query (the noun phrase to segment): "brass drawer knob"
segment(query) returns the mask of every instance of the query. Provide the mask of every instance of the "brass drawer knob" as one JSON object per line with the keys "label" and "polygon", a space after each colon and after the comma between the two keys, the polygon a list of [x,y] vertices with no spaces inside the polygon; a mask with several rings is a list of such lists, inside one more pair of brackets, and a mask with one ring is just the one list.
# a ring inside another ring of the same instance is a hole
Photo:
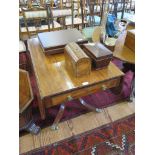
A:
{"label": "brass drawer knob", "polygon": [[67,96],[67,100],[70,101],[74,99],[70,96]]}
{"label": "brass drawer knob", "polygon": [[107,89],[105,85],[102,85],[101,89],[104,90],[106,90]]}

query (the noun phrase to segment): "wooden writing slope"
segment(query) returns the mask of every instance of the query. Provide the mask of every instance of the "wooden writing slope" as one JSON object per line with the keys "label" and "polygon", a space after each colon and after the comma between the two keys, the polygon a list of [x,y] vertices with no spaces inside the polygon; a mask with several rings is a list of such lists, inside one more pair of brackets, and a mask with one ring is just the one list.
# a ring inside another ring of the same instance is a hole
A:
{"label": "wooden writing slope", "polygon": [[[61,104],[60,110],[58,114],[59,116],[53,124],[57,124],[58,120],[60,120],[60,119],[65,108],[65,104],[62,104],[69,100],[74,99],[80,98],[81,104],[82,104],[88,108],[93,110],[93,107],[85,103],[81,98],[83,96],[94,93],[95,92],[107,89],[118,86],[121,78],[124,74],[113,63],[110,63],[108,67],[104,69],[91,71],[92,72],[88,75],[80,77],[76,77],[71,75],[65,68],[64,53],[57,54],[53,55],[45,55],[40,45],[38,38],[28,39],[28,49],[29,49],[33,67],[38,87],[39,93],[38,97],[39,99],[39,107],[42,119],[45,119],[45,108],[48,108],[55,105]],[[95,111],[98,111],[97,107]]]}
{"label": "wooden writing slope", "polygon": [[68,29],[66,30],[62,30],[50,32],[40,33],[38,35],[39,40],[44,52],[46,53],[44,54],[51,54],[62,53],[64,49],[64,48],[67,44],[71,42],[75,42],[79,44],[87,43],[88,41],[88,40],[84,38],[82,34],[76,29]]}

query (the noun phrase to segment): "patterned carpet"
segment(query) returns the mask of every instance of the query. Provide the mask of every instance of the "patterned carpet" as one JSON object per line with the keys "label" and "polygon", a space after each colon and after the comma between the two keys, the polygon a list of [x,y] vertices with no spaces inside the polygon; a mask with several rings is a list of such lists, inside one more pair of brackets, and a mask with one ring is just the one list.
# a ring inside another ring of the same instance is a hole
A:
{"label": "patterned carpet", "polygon": [[71,154],[78,155],[134,155],[135,153],[135,131],[134,133],[135,127],[135,119],[134,115],[132,115],[117,121],[100,127],[79,135],[71,137],[71,138],[43,147],[23,154],[21,155],[73,155]]}

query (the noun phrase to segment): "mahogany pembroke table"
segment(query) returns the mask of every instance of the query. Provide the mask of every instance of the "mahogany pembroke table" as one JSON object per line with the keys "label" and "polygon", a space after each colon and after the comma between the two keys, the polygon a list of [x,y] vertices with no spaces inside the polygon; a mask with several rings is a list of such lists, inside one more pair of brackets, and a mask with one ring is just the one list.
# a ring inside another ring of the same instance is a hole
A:
{"label": "mahogany pembroke table", "polygon": [[80,103],[88,109],[96,112],[100,112],[101,110],[90,105],[83,100],[82,97],[96,92],[119,86],[121,80],[124,74],[118,67],[111,62],[106,68],[99,70],[92,70],[89,75],[87,75],[80,77],[76,77],[71,74],[66,70],[65,66],[65,62],[64,53],[62,53],[51,55],[45,55],[38,39],[39,38],[28,39],[28,47],[30,54],[33,68],[37,84],[39,94],[37,95],[38,99],[38,103],[41,116],[42,120],[46,118],[45,108],[48,108],[60,104],[60,109],[58,113],[52,126],[52,129],[58,129],[58,123],[62,116],[65,109],[65,103],[70,100],[79,99]]}

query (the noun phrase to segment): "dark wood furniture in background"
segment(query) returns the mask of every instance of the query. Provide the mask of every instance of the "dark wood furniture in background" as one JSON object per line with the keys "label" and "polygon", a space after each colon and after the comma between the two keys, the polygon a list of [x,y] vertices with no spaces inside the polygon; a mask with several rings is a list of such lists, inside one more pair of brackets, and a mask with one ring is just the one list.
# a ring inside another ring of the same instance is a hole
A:
{"label": "dark wood furniture in background", "polygon": [[[38,32],[47,31],[51,30],[50,29],[50,26],[48,22],[47,22],[48,20],[47,9],[43,8],[32,8],[28,9],[22,9],[24,19],[25,27],[21,27],[21,33],[27,33],[29,38],[34,35],[37,35]],[[42,20],[46,21],[47,23],[47,25],[42,25]]]}
{"label": "dark wood furniture in background", "polygon": [[39,95],[36,97],[38,97],[38,101],[41,117],[44,120],[46,116],[45,109],[51,107],[55,105],[61,105],[57,116],[52,126],[54,130],[58,128],[58,123],[60,120],[62,116],[65,109],[65,103],[70,100],[75,99],[79,99],[80,103],[86,107],[87,108],[94,111],[98,112],[102,111],[100,109],[93,107],[86,103],[81,97],[100,91],[108,89],[119,86],[121,78],[123,77],[124,73],[117,67],[112,63],[110,63],[108,67],[104,69],[98,70],[92,70],[89,75],[77,78],[77,77],[71,75],[65,68],[64,53],[57,54],[51,55],[46,55],[43,51],[39,41],[38,38],[28,39],[28,49],[29,49],[33,67],[36,80],[38,88]]}
{"label": "dark wood furniture in background", "polygon": [[45,32],[57,30],[60,30],[62,26],[57,22],[55,21],[52,13],[50,5],[45,7],[38,7],[27,9],[23,8],[22,11],[23,19],[22,16],[20,18],[24,20],[24,26],[21,26],[20,24],[20,32],[23,36],[27,34],[29,39],[31,37],[36,35],[41,32]]}
{"label": "dark wood furniture in background", "polygon": [[[82,11],[81,10],[82,24],[82,33],[85,37],[86,38],[90,41],[92,42],[92,36],[96,26],[102,25],[101,24],[103,13],[104,1],[105,0],[101,1],[85,0],[85,1],[80,0],[80,7]],[[88,25],[84,24],[84,21],[87,21]]]}
{"label": "dark wood furniture in background", "polygon": [[31,105],[31,103],[33,99],[33,95],[31,86],[29,77],[28,72],[20,69],[19,72],[19,128],[20,132],[22,130],[26,130],[31,133],[34,134],[38,134],[40,130],[40,127],[36,126],[34,122],[33,121]]}
{"label": "dark wood furniture in background", "polygon": [[[69,0],[66,3],[62,0],[60,0],[55,6],[53,1],[38,0],[38,2],[33,3],[29,0],[27,4],[25,2],[21,2],[20,9],[20,21],[22,24],[20,31],[23,36],[23,38],[27,38],[27,34],[34,34],[34,35],[39,32],[52,31],[61,29],[65,29],[69,27],[76,28],[80,29],[85,27],[87,29],[83,31],[83,33],[87,38],[91,40],[89,33],[92,33],[94,30],[94,26],[101,25],[102,17],[104,13],[105,9],[105,0]],[[132,12],[134,9],[134,0],[109,0],[108,3],[109,12],[113,13],[117,16],[117,12],[122,12],[122,17],[120,18],[123,18],[124,14],[124,12]],[[28,24],[26,24],[26,22],[29,23],[30,20],[37,21],[37,23],[39,23],[39,18],[45,20],[46,17],[48,21],[46,24],[37,24],[39,26],[32,26]],[[48,17],[40,16],[40,11],[44,9],[45,11],[47,6],[50,8],[50,13],[46,16]],[[27,18],[23,17],[26,11],[31,11],[31,15],[32,15],[36,18],[32,19],[32,16]],[[23,21],[24,19],[25,23],[25,26],[23,26]],[[48,23],[50,23],[50,26],[48,26]],[[32,14],[32,10],[34,10],[33,12]]]}
{"label": "dark wood furniture in background", "polygon": [[126,12],[129,12],[134,11],[135,13],[135,0],[109,0],[109,12],[112,13],[117,17],[117,13],[120,12],[121,12],[121,19],[125,18],[124,17],[124,13]]}

